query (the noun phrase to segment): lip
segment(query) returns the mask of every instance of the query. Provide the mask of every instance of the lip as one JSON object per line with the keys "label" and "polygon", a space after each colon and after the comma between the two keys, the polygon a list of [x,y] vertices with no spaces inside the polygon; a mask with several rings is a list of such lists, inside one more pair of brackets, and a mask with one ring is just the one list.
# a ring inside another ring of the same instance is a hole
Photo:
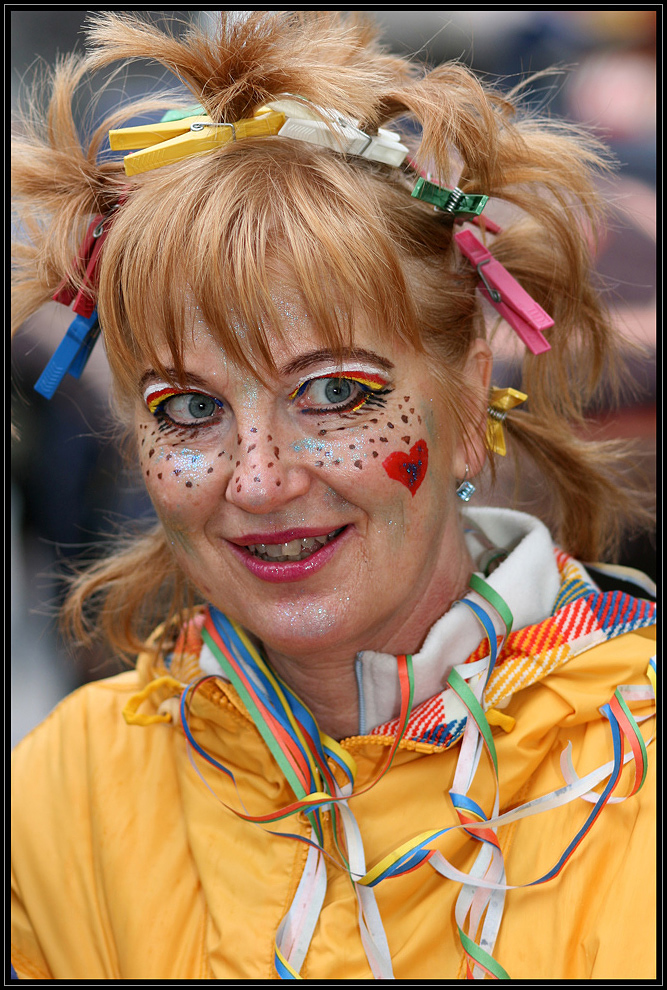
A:
{"label": "lip", "polygon": [[298,581],[310,576],[324,567],[338,551],[354,527],[347,525],[341,533],[305,559],[300,561],[273,563],[264,561],[250,553],[245,547],[249,544],[261,543],[275,544],[289,542],[294,539],[302,539],[317,536],[327,535],[339,526],[324,531],[320,528],[290,530],[279,533],[263,534],[254,534],[226,541],[235,557],[255,576],[270,583],[280,583]]}

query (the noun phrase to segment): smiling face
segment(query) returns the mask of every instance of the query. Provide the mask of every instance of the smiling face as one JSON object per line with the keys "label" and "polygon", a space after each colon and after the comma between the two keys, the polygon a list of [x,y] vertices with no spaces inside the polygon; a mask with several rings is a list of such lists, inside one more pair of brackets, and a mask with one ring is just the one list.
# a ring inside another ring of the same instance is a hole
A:
{"label": "smiling face", "polygon": [[[393,347],[362,326],[355,335],[355,347],[340,361],[324,348],[309,318],[302,313],[288,345],[276,335],[272,350],[278,372],[264,383],[229,361],[204,323],[196,320],[184,352],[187,378],[174,387],[147,367],[140,382],[143,399],[137,407],[137,433],[143,476],[181,568],[207,600],[256,634],[268,648],[296,658],[327,649],[350,657],[360,650],[415,652],[431,624],[464,588],[471,570],[456,504],[455,486],[473,456],[456,437],[442,408],[427,357],[403,346]],[[473,373],[484,378],[484,362],[474,358]]]}

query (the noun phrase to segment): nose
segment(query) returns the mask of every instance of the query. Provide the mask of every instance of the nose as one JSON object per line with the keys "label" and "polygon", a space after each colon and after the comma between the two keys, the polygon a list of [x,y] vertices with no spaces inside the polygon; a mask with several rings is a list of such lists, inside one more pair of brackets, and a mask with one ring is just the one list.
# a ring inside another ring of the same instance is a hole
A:
{"label": "nose", "polygon": [[309,489],[311,482],[310,472],[298,455],[302,452],[294,448],[298,445],[281,442],[271,429],[252,426],[237,435],[236,454],[232,460],[234,467],[224,497],[230,503],[251,513],[264,513],[276,510],[285,504],[305,494]]}

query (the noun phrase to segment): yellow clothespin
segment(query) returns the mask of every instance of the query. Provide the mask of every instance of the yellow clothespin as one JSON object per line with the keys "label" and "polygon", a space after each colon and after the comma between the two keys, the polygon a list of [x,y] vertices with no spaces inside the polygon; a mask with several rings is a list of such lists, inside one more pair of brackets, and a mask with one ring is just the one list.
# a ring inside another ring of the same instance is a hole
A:
{"label": "yellow clothespin", "polygon": [[165,166],[193,155],[212,151],[232,141],[250,137],[276,135],[285,122],[286,114],[261,107],[252,118],[245,118],[233,123],[214,123],[206,113],[168,121],[113,130],[108,133],[111,150],[143,149],[125,156],[124,161],[125,173],[130,176]]}
{"label": "yellow clothespin", "polygon": [[502,425],[508,411],[526,401],[529,396],[512,388],[500,389],[492,386],[491,391],[487,422],[486,445],[489,450],[502,456],[506,455],[506,444]]}

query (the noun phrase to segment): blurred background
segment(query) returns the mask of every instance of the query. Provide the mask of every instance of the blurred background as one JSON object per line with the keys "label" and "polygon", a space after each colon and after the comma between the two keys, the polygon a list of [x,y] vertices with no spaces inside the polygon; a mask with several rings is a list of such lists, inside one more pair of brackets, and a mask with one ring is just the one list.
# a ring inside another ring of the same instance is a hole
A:
{"label": "blurred background", "polygon": [[[525,74],[556,66],[564,71],[540,83],[530,98],[553,114],[593,127],[611,147],[620,164],[619,177],[608,191],[615,208],[612,221],[602,237],[597,265],[608,286],[616,320],[629,342],[628,359],[638,386],[616,410],[602,402],[590,419],[595,434],[626,439],[634,450],[637,475],[646,491],[655,491],[656,161],[656,64],[657,10],[487,10],[368,10],[364,13],[378,21],[385,43],[399,54],[411,53],[432,65],[451,58],[463,60],[489,81],[507,90]],[[149,518],[152,511],[140,484],[121,456],[108,402],[109,376],[102,346],[95,349],[79,383],[68,377],[49,403],[31,389],[71,320],[66,309],[54,302],[25,324],[12,347],[12,416],[20,439],[12,442],[11,481],[11,739],[13,745],[52,709],[60,698],[86,680],[116,673],[119,664],[101,651],[79,654],[61,642],[54,617],[64,589],[56,571],[84,551],[91,559],[106,539],[129,522]],[[21,7],[8,11],[12,106],[41,63],[52,64],[60,53],[83,49],[82,27],[89,10]],[[651,534],[626,541],[622,562],[655,576],[655,537]],[[126,97],[159,87],[164,75],[152,65],[131,68],[123,85]],[[509,465],[503,465],[496,493],[481,492],[481,500],[508,505],[512,497]],[[541,496],[539,481],[528,476],[523,483],[520,508],[539,512]],[[186,25],[193,18],[208,26],[215,24],[216,11],[153,11],[147,16],[172,15]],[[498,374],[497,383],[512,384]]]}

